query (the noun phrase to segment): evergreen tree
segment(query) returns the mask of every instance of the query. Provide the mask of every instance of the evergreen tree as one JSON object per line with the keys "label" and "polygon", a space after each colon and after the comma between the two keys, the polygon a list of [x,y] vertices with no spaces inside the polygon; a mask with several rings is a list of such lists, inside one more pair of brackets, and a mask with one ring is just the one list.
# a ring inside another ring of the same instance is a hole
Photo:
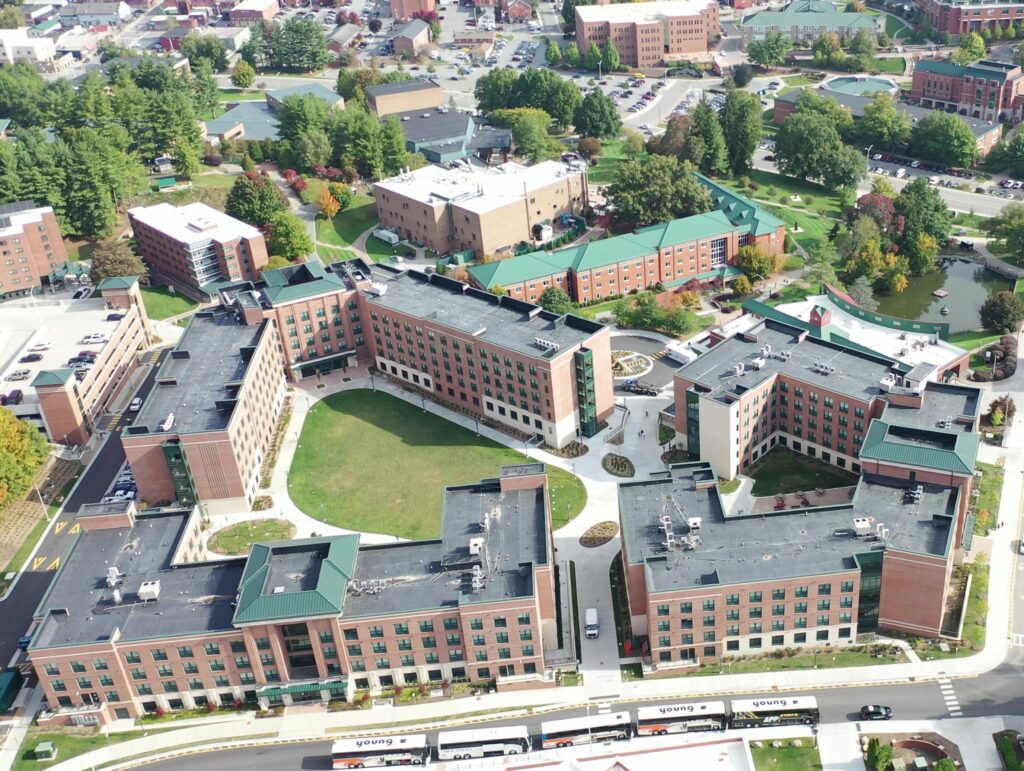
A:
{"label": "evergreen tree", "polygon": [[621,60],[619,52],[613,41],[609,40],[606,44],[602,56],[602,62],[603,70],[607,75],[619,69]]}
{"label": "evergreen tree", "polygon": [[287,201],[282,193],[266,174],[255,172],[248,172],[239,176],[233,184],[226,201],[225,212],[229,215],[257,227],[262,227],[269,223],[274,214],[288,209]]}

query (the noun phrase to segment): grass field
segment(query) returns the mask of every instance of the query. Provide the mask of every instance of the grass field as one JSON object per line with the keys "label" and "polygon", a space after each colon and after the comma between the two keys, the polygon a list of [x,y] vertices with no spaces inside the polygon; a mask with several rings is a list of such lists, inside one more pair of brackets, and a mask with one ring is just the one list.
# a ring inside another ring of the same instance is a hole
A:
{"label": "grass field", "polygon": [[92,239],[68,237],[63,240],[66,248],[69,260],[72,261],[86,260],[91,259],[92,254],[96,247],[96,241]]}
{"label": "grass field", "polygon": [[357,239],[360,234],[378,222],[374,199],[364,194],[356,194],[349,208],[339,213],[331,220],[317,219],[317,239],[330,245],[345,247],[350,245]]}
{"label": "grass field", "polygon": [[903,75],[906,68],[906,61],[901,57],[891,57],[887,58],[875,57],[871,60],[871,65],[868,71],[899,75]]}
{"label": "grass field", "polygon": [[598,165],[592,165],[589,171],[588,176],[590,183],[598,185],[606,185],[612,183],[616,167],[627,158],[622,152],[622,140],[617,140],[604,142]]}
{"label": "grass field", "polygon": [[[805,249],[812,248],[815,244],[827,239],[836,221],[821,215],[797,211],[784,207],[770,204],[765,207],[773,214],[786,222],[789,227],[787,232],[794,241]],[[799,225],[799,232],[794,228]]]}
{"label": "grass field", "polygon": [[756,771],[820,771],[822,767],[819,752],[815,747],[811,746],[812,742],[811,738],[803,737],[802,742],[803,746],[797,747],[789,746],[790,740],[782,740],[784,746],[777,748],[771,746],[771,742],[765,742],[761,748],[751,746],[751,751]]}
{"label": "grass field", "polygon": [[391,257],[397,254],[401,254],[409,248],[401,245],[393,246],[371,235],[367,239],[365,248],[368,255],[376,262],[388,262]]}
{"label": "grass field", "polygon": [[195,308],[198,304],[189,298],[180,294],[172,294],[166,287],[160,286],[158,287],[142,287],[141,290],[146,311],[151,319],[160,320],[186,312]]}
{"label": "grass field", "polygon": [[329,264],[333,262],[338,261],[353,259],[357,256],[353,251],[339,247],[333,247],[320,244],[316,244],[316,250],[318,255],[325,264]]}
{"label": "grass field", "polygon": [[[497,476],[500,466],[524,462],[525,456],[388,394],[364,390],[337,393],[317,403],[306,418],[297,454],[288,475],[291,498],[305,513],[339,527],[390,534],[413,539],[433,538],[439,535],[444,486],[471,483]],[[557,528],[575,517],[586,504],[586,490],[576,477],[549,466],[553,519]]]}
{"label": "grass field", "polygon": [[819,294],[817,286],[812,287],[802,282],[798,283],[791,283],[782,288],[777,299],[768,299],[767,304],[772,306],[800,301],[805,299],[809,296]]}
{"label": "grass field", "polygon": [[192,179],[192,183],[195,187],[205,189],[230,189],[234,184],[238,175],[217,171],[199,175]]}
{"label": "grass field", "polygon": [[785,85],[783,88],[778,91],[778,95],[783,95],[804,87],[814,85],[817,81],[804,75],[793,75],[781,78]]}
{"label": "grass field", "polygon": [[768,496],[780,493],[788,493],[813,490],[817,488],[834,488],[856,483],[856,475],[843,472],[831,465],[784,448],[776,447],[760,459],[748,474],[754,479],[752,494],[756,496]]}
{"label": "grass field", "polygon": [[982,346],[998,341],[1002,336],[998,334],[993,334],[987,330],[972,330],[968,331],[954,333],[950,335],[949,342],[965,350],[973,350]]}
{"label": "grass field", "polygon": [[[21,747],[17,758],[12,767],[12,771],[35,771],[52,767],[58,763],[108,745],[143,737],[143,732],[114,733],[106,736],[90,729],[67,729],[63,731],[45,731],[38,729],[30,729]],[[58,750],[57,760],[52,762],[35,760],[32,754],[36,745],[47,741],[52,742]]]}
{"label": "grass field", "polygon": [[[788,206],[795,206],[837,218],[841,215],[841,200],[837,194],[817,184],[805,182],[770,172],[755,169],[745,174],[759,187],[753,191],[741,189],[736,179],[722,179],[718,181],[750,198],[775,203],[784,203]],[[801,200],[795,203],[790,200],[793,195],[800,196]],[[780,202],[780,196],[784,196],[786,200]],[[807,197],[811,197],[811,203],[807,203]]]}
{"label": "grass field", "polygon": [[229,103],[234,103],[246,101],[265,101],[266,97],[266,92],[258,90],[253,90],[243,91],[232,88],[221,88],[219,90],[222,102]]}
{"label": "grass field", "polygon": [[296,529],[294,525],[287,520],[277,519],[262,519],[238,523],[216,532],[209,541],[210,550],[223,554],[233,555],[246,554],[250,551],[251,545],[256,542],[292,539]]}

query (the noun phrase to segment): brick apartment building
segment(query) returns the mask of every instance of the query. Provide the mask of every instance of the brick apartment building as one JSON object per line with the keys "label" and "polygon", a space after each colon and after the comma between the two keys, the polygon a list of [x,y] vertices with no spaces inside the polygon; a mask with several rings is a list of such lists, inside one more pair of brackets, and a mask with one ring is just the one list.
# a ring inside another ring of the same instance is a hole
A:
{"label": "brick apartment building", "polygon": [[[984,158],[992,151],[1002,138],[1004,128],[1001,123],[973,117],[958,116],[965,122],[975,137],[979,158]],[[842,93],[825,88],[819,88],[818,93],[826,95],[836,101],[839,105],[848,109],[855,120],[863,116],[865,107],[871,103],[874,97]],[[774,100],[774,122],[780,126],[795,109],[796,103],[806,89],[797,89],[791,92],[777,96]],[[895,106],[896,110],[908,116],[913,124],[929,115],[932,110],[930,106],[918,106],[896,101]]]}
{"label": "brick apartment building", "polygon": [[209,503],[211,512],[248,510],[257,492],[259,474],[286,393],[281,367],[278,327],[268,321],[246,325],[232,310],[220,307],[198,312],[176,346],[157,371],[156,384],[133,421],[119,436],[128,460],[137,478],[139,499],[153,506],[177,501],[187,507],[199,500]]}
{"label": "brick apartment building", "polygon": [[1011,24],[1020,25],[1024,17],[1024,5],[1011,2],[958,2],[954,0],[919,0],[916,6],[925,16],[938,34],[947,33],[955,37],[972,32],[980,32],[987,27],[990,31],[997,26],[1005,28]]}
{"label": "brick apartment building", "polygon": [[958,65],[948,61],[922,60],[915,65],[910,96],[913,102],[924,107],[955,112],[967,117],[995,123],[1004,122],[1015,124],[1022,120],[1022,105],[1024,101],[1024,74],[1020,66],[1012,63],[984,60],[968,65]]}
{"label": "brick apartment building", "polygon": [[623,65],[640,68],[669,66],[673,60],[707,53],[710,39],[720,31],[719,3],[706,0],[659,0],[655,2],[619,4],[580,5],[576,7],[575,26],[576,41],[581,51],[586,51],[593,42],[602,50],[609,41],[615,42]]}
{"label": "brick apartment building", "polygon": [[228,12],[230,23],[238,25],[249,25],[272,21],[279,10],[280,6],[277,0],[243,0],[231,8]]}
{"label": "brick apartment building", "polygon": [[810,506],[799,510],[726,511],[716,485],[716,466],[705,461],[675,465],[647,480],[619,485],[619,514],[622,530],[622,558],[634,635],[647,636],[644,673],[656,676],[736,656],[765,654],[787,648],[814,647],[835,650],[855,643],[859,633],[885,629],[921,636],[937,636],[941,629],[950,576],[957,553],[954,535],[967,488],[923,480],[918,483],[865,473],[844,502],[815,509],[812,493]]}
{"label": "brick apartment building", "polygon": [[23,294],[36,287],[51,283],[51,275],[68,262],[68,256],[61,236],[59,224],[51,206],[39,207],[31,200],[0,205],[0,296]]}
{"label": "brick apartment building", "polygon": [[265,283],[253,288],[225,290],[222,294],[250,323],[271,317],[280,333],[287,368],[293,380],[357,364],[372,364],[413,390],[423,390],[476,415],[559,447],[580,436],[592,436],[614,409],[611,378],[610,333],[603,325],[574,316],[560,316],[511,298],[501,298],[441,276],[398,271],[356,260],[325,267],[316,262],[265,273]]}
{"label": "brick apartment building", "polygon": [[584,163],[547,161],[528,167],[513,162],[490,168],[467,164],[450,169],[432,165],[374,183],[377,213],[382,227],[395,229],[403,238],[422,243],[441,254],[469,249],[479,254],[504,254],[514,249],[519,243],[532,241],[534,225],[548,224],[566,214],[580,216],[588,208],[587,172]]}
{"label": "brick apartment building", "polygon": [[543,651],[559,647],[547,476],[542,463],[503,467],[498,478],[445,489],[440,539],[360,548],[358,534],[255,544],[248,557],[205,562],[199,539],[200,517],[186,509],[136,515],[133,502],[85,505],[76,520],[83,530],[36,610],[37,627],[28,653],[48,700],[40,723],[94,725],[155,712],[255,700],[263,706],[351,698],[355,691],[463,679],[495,682],[499,690],[555,685],[554,677],[544,669]]}
{"label": "brick apartment building", "polygon": [[749,200],[718,185],[702,175],[697,178],[709,191],[716,207],[714,211],[640,229],[634,232],[552,252],[535,252],[468,268],[471,283],[490,291],[500,286],[513,298],[535,303],[549,286],[559,286],[577,302],[586,303],[659,285],[667,289],[698,289],[723,286],[741,273],[732,263],[740,248],[751,243],[773,254],[782,253],[785,240],[785,223]]}
{"label": "brick apartment building", "polygon": [[394,0],[392,4],[392,17],[397,22],[403,22],[412,19],[413,15],[417,13],[421,13],[432,12],[436,10],[436,0]]}
{"label": "brick apartment building", "polygon": [[166,282],[191,297],[205,299],[211,292],[211,285],[226,281],[256,280],[269,260],[264,237],[258,229],[231,217],[205,204],[198,202],[179,207],[166,203],[130,209],[128,213],[138,250],[150,269],[154,283]]}

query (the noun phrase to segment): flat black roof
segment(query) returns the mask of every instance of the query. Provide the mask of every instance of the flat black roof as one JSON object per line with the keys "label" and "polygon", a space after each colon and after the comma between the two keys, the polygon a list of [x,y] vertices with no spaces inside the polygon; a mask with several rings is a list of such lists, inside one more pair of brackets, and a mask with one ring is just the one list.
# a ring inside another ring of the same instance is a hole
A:
{"label": "flat black roof", "polygon": [[[648,585],[655,592],[827,574],[856,568],[855,555],[887,548],[942,557],[948,550],[958,498],[957,489],[926,484],[919,502],[907,494],[909,482],[866,475],[861,478],[850,503],[811,510],[787,510],[760,515],[725,512],[715,486],[701,488],[711,465],[702,462],[677,465],[644,481],[624,483],[619,486],[619,515],[630,563],[646,563]],[[670,552],[660,518],[668,516],[678,545]],[[869,518],[869,535],[859,537],[854,526],[855,518]],[[682,548],[681,543],[690,534],[698,538],[694,549]],[[888,529],[884,545],[875,535],[878,523]],[[700,518],[699,529],[690,530],[689,519]]]}
{"label": "flat black roof", "polygon": [[401,82],[385,83],[367,87],[366,92],[368,96],[379,96],[403,93],[409,93],[422,90],[435,89],[441,88],[434,80],[411,80]]}
{"label": "flat black roof", "polygon": [[[188,525],[190,512],[182,510],[167,513],[138,515],[134,527],[82,531],[36,611],[44,619],[33,639],[32,649],[84,644],[109,641],[118,629],[121,641],[182,636],[232,628],[233,606],[245,560],[239,559],[171,566],[171,560]],[[137,596],[142,582],[159,581],[159,599],[145,603]],[[107,586],[107,571],[115,567],[121,577],[113,588]],[[120,603],[114,600],[115,589],[121,594]]]}
{"label": "flat black roof", "polygon": [[922,393],[922,404],[920,408],[906,407],[888,403],[881,419],[891,424],[923,429],[939,429],[970,432],[974,430],[980,407],[980,390],[974,387],[928,382]]}

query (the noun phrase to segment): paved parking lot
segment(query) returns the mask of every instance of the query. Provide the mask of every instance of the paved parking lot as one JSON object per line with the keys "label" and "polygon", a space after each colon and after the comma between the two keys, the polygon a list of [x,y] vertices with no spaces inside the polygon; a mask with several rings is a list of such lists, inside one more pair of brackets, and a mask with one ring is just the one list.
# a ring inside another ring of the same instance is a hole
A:
{"label": "paved parking lot", "polygon": [[[654,366],[651,372],[641,377],[640,379],[660,389],[672,383],[673,374],[679,365],[672,360],[664,357],[665,345],[661,341],[638,334],[634,335],[616,335],[612,337],[611,344],[612,350],[628,350],[644,354],[652,357]],[[616,384],[616,393],[625,393],[621,387],[621,379]]]}

